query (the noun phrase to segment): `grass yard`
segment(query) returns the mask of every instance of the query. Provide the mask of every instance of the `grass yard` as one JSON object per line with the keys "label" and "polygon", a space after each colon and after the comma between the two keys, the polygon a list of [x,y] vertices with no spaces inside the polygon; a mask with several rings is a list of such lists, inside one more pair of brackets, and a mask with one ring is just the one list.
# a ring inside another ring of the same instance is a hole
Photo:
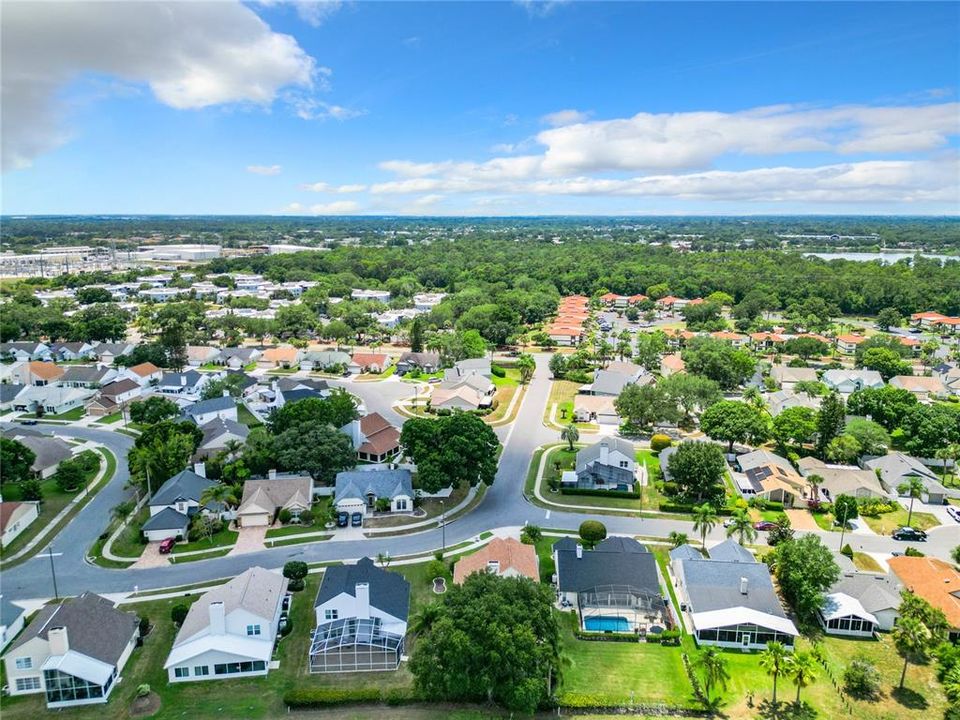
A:
{"label": "grass yard", "polygon": [[169,561],[173,564],[180,564],[201,561],[226,556],[231,550],[230,546],[223,548],[215,548],[208,552],[200,553],[193,555],[168,555]]}
{"label": "grass yard", "polygon": [[83,418],[86,413],[85,407],[81,405],[66,412],[54,415],[45,415],[44,418],[51,420],[78,421]]}
{"label": "grass yard", "polygon": [[141,556],[146,546],[142,538],[141,526],[150,516],[148,507],[142,507],[137,514],[115,540],[111,548],[111,552],[118,557],[135,559]]}
{"label": "grass yard", "polygon": [[396,370],[396,365],[390,365],[386,370],[381,373],[362,373],[355,378],[356,381],[365,382],[384,380],[395,374]]}
{"label": "grass yard", "polygon": [[247,426],[250,428],[259,427],[263,424],[244,404],[238,402],[237,409],[237,414],[238,422]]}
{"label": "grass yard", "polygon": [[868,554],[859,552],[854,553],[853,561],[858,570],[869,572],[883,572],[883,569],[877,561],[873,557]]}
{"label": "grass yard", "polygon": [[239,534],[238,531],[229,529],[228,525],[225,522],[222,529],[215,533],[209,538],[204,538],[193,542],[181,543],[177,543],[172,550],[172,554],[177,554],[187,552],[213,549],[220,547],[229,548],[235,544]]}
{"label": "grass yard", "polygon": [[288,375],[296,373],[299,369],[299,366],[293,366],[291,367],[276,367],[271,369],[266,372],[267,375]]}
{"label": "grass yard", "polygon": [[104,416],[94,422],[100,424],[111,424],[119,422],[122,420],[122,412],[117,412]]}
{"label": "grass yard", "polygon": [[[879,534],[888,535],[899,527],[907,525],[908,511],[903,507],[891,513],[886,513],[874,518],[868,517],[863,518],[869,527]],[[940,524],[936,516],[928,513],[914,511],[912,515],[909,525],[919,530],[927,530]]]}
{"label": "grass yard", "polygon": [[428,519],[440,517],[445,512],[449,516],[452,510],[465,500],[469,491],[469,486],[463,485],[452,490],[450,496],[446,498],[425,498],[422,502],[421,508],[426,514],[421,516],[397,515],[386,515],[379,517],[364,519],[364,527],[372,528],[401,527],[405,525],[421,522]]}
{"label": "grass yard", "polygon": [[[561,425],[565,425],[572,421],[574,408],[574,399],[583,384],[565,380],[552,380],[551,387],[543,418],[544,423],[549,425],[551,420],[551,410],[556,404],[555,422]],[[579,429],[596,429],[597,425],[589,423],[575,423]]]}

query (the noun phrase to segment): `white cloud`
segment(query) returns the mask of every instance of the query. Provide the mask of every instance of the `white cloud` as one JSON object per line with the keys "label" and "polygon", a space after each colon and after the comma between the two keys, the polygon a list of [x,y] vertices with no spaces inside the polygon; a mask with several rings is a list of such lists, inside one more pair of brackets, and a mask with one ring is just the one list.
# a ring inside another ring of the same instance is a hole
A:
{"label": "white cloud", "polygon": [[302,0],[293,2],[298,15],[303,20],[313,27],[318,27],[341,8],[343,4],[340,0]]}
{"label": "white cloud", "polygon": [[309,213],[316,215],[339,215],[352,214],[360,210],[360,204],[354,201],[335,201],[330,203],[316,204],[309,206]]}
{"label": "white cloud", "polygon": [[283,168],[279,165],[272,165],[268,166],[260,165],[250,165],[245,169],[249,173],[267,176],[272,176],[279,175]]}
{"label": "white cloud", "polygon": [[525,9],[530,16],[541,18],[548,16],[558,7],[567,4],[571,0],[514,0],[515,3]]}
{"label": "white cloud", "polygon": [[585,122],[589,120],[591,113],[587,112],[583,112],[573,109],[565,109],[542,116],[541,121],[545,124],[554,127],[561,127]]}
{"label": "white cloud", "polygon": [[352,193],[357,193],[365,191],[367,188],[367,186],[363,184],[345,184],[337,187],[335,192],[343,194]]}
{"label": "white cloud", "polygon": [[249,8],[239,2],[155,2],[96,3],[88,2],[13,2],[3,4],[3,61],[2,108],[4,169],[29,167],[34,158],[69,140],[70,131],[64,127],[65,110],[57,95],[70,81],[87,74],[105,75],[130,83],[145,83],[161,103],[179,109],[196,109],[220,104],[244,102],[269,105],[284,86],[312,87],[316,65],[292,36],[274,32]]}
{"label": "white cloud", "polygon": [[322,120],[331,119],[343,121],[366,115],[366,110],[349,108],[319,100],[313,97],[301,96],[291,96],[290,101],[298,117],[305,120]]}
{"label": "white cloud", "polygon": [[362,192],[366,190],[368,186],[361,184],[346,184],[337,186],[322,182],[306,184],[300,185],[300,189],[312,192],[323,193],[328,193],[349,194]]}

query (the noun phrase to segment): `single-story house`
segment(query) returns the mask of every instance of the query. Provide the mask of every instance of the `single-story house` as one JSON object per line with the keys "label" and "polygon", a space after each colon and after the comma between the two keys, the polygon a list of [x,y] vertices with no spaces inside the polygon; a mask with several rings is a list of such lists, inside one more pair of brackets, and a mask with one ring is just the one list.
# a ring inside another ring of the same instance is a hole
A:
{"label": "single-story house", "polygon": [[620,425],[620,418],[615,409],[615,397],[600,395],[586,395],[578,394],[574,396],[573,419],[577,422],[589,423],[593,422],[603,425]]}
{"label": "single-story house", "polygon": [[260,350],[256,348],[234,347],[222,349],[216,361],[232,369],[242,369],[249,365],[258,361],[262,354]]}
{"label": "single-story house", "polygon": [[[201,505],[201,499],[206,489],[217,483],[192,470],[184,470],[166,481],[153,495],[148,502],[150,517],[142,526],[142,532],[149,541],[161,541],[168,538],[185,538],[191,521],[194,515],[200,512],[220,515],[224,509],[218,504]],[[199,463],[196,468],[202,469]]]}
{"label": "single-story house", "polygon": [[904,555],[888,559],[888,564],[892,572],[905,588],[944,612],[949,630],[949,636],[952,643],[960,639],[960,573],[955,566],[939,558],[927,557],[912,557]]}
{"label": "single-story house", "polygon": [[120,674],[136,645],[139,634],[139,620],[136,613],[117,610],[112,602],[96,594],[85,592],[79,597],[56,604],[43,606],[3,656],[10,695],[44,693],[47,707],[51,709],[106,703],[113,688],[120,679]]}
{"label": "single-story house", "polygon": [[203,437],[198,447],[196,455],[198,459],[214,456],[226,447],[229,441],[245,442],[249,434],[249,426],[232,420],[216,417],[199,427],[203,433]]}
{"label": "single-story house", "polygon": [[660,372],[663,377],[667,377],[673,374],[680,373],[685,371],[685,363],[679,353],[663,355],[660,364]]}
{"label": "single-story house", "polygon": [[948,389],[939,377],[933,376],[914,376],[893,376],[889,382],[890,386],[904,389],[916,396],[919,401],[924,402],[936,399],[946,398],[949,394]]}
{"label": "single-story house", "polygon": [[515,539],[495,537],[485,546],[476,552],[457,561],[454,567],[453,582],[461,585],[469,575],[478,572],[486,572],[505,577],[525,577],[539,583],[539,567],[537,555],[534,546],[521,543]]}
{"label": "single-story house", "polygon": [[322,370],[336,368],[342,368],[345,370],[352,360],[348,353],[340,351],[313,350],[309,350],[303,353],[300,365],[301,369],[306,370]]}
{"label": "single-story house", "polygon": [[440,367],[440,355],[436,353],[424,352],[405,352],[400,357],[396,365],[398,374],[405,374],[415,369],[428,373],[436,372]]}
{"label": "single-story house", "polygon": [[553,546],[558,592],[562,603],[578,612],[581,626],[585,631],[655,633],[672,626],[672,620],[660,590],[660,577],[655,558],[646,547],[632,538],[620,537],[608,537],[591,550],[585,550],[574,538],[566,537],[557,541]]}
{"label": "single-story house", "polygon": [[237,404],[226,390],[223,395],[205,400],[201,400],[185,407],[182,412],[183,417],[193,421],[199,426],[205,425],[215,419],[228,420],[236,422],[238,418]]}
{"label": "single-story house", "polygon": [[62,461],[72,457],[73,447],[60,438],[23,428],[14,427],[2,433],[5,437],[19,441],[33,451],[36,456],[30,470],[42,479],[48,478],[54,474]]}
{"label": "single-story house", "polygon": [[358,374],[367,372],[372,373],[382,373],[390,366],[390,360],[389,356],[383,353],[363,353],[357,352],[352,356],[351,360],[347,365],[347,370],[352,374]]}
{"label": "single-story house", "polygon": [[188,345],[186,349],[188,365],[192,367],[199,367],[205,364],[216,363],[219,359],[221,350],[211,346],[194,346]]}
{"label": "single-story house", "polygon": [[831,369],[824,372],[821,380],[829,388],[843,395],[847,395],[859,390],[868,389],[881,389],[885,384],[880,373],[874,370],[862,369]]}
{"label": "single-story house", "polygon": [[770,376],[780,387],[785,389],[794,385],[799,382],[818,382],[818,377],[816,372],[813,368],[797,367],[792,367],[784,365],[778,365],[771,368]]}
{"label": "single-story house", "polygon": [[329,567],[324,573],[315,603],[316,628],[313,633],[309,655],[310,673],[396,670],[403,653],[410,605],[410,584],[403,576],[377,567],[370,558],[364,557],[355,564]]}
{"label": "single-story house", "polygon": [[595,372],[593,382],[580,388],[580,393],[599,396],[617,397],[627,385],[635,384],[644,385],[653,382],[653,375],[643,375],[643,370],[637,366],[637,372],[622,372],[617,370],[603,369]]}
{"label": "single-story house", "polygon": [[384,462],[396,455],[400,449],[400,430],[393,426],[379,413],[371,413],[353,421],[339,429],[350,437],[358,459],[378,463]]}
{"label": "single-story house", "polygon": [[27,386],[19,383],[2,383],[0,386],[0,411],[6,411],[12,409],[17,397]]}
{"label": "single-story house", "polygon": [[373,514],[377,500],[383,498],[390,499],[390,512],[408,512],[413,510],[414,493],[410,470],[401,469],[382,469],[362,471],[345,471],[337,474],[334,495],[334,505],[339,512]]}
{"label": "single-story house", "polygon": [[780,390],[775,392],[768,394],[765,399],[769,413],[772,417],[776,417],[785,410],[794,407],[805,407],[816,411],[820,409],[821,397],[807,395],[806,393],[795,393],[791,390]]}
{"label": "single-story house", "polygon": [[922,501],[929,504],[945,504],[948,497],[956,497],[958,493],[945,487],[940,481],[939,476],[918,459],[900,452],[893,452],[886,455],[867,460],[863,464],[865,468],[879,474],[879,478],[884,490],[890,493],[898,493],[898,487],[912,478],[918,478],[924,487],[921,497]]}
{"label": "single-story house", "polygon": [[876,631],[891,631],[897,619],[901,596],[902,585],[894,576],[879,573],[851,572],[844,573],[825,595],[825,602],[819,613],[820,624],[827,634],[860,637],[872,637]]}
{"label": "single-story house", "polygon": [[20,535],[30,524],[36,520],[39,514],[39,502],[32,502],[28,501],[18,502],[9,501],[5,502],[0,501],[0,547],[5,547]]}
{"label": "single-story house", "polygon": [[164,376],[163,371],[151,362],[145,362],[127,368],[122,374],[135,382],[142,388],[159,384]]}
{"label": "single-story house", "polygon": [[93,345],[82,341],[78,342],[55,343],[50,348],[51,354],[54,359],[61,361],[73,361],[91,358],[95,355]]}
{"label": "single-story house", "polygon": [[798,466],[801,474],[806,478],[816,474],[822,478],[819,487],[821,493],[828,502],[841,494],[848,495],[858,498],[885,498],[886,494],[875,472],[854,466],[828,464],[812,456],[799,459]]}
{"label": "single-story house", "polygon": [[112,365],[117,357],[131,353],[136,348],[135,344],[126,342],[116,343],[110,343],[102,342],[94,345],[94,351],[98,359],[103,363],[108,365]]}
{"label": "single-story house", "polygon": [[119,377],[119,373],[113,368],[103,365],[74,365],[66,368],[64,374],[60,379],[60,386],[97,389]]}
{"label": "single-story house", "polygon": [[294,347],[274,347],[266,349],[258,360],[258,366],[265,368],[291,368],[297,366],[301,357],[301,351]]}
{"label": "single-story house", "polygon": [[492,397],[466,384],[459,384],[454,386],[435,385],[429,399],[430,407],[436,409],[465,410],[463,411],[477,410],[483,407],[488,407],[492,401]]}
{"label": "single-story house", "polygon": [[224,375],[217,373],[201,373],[192,369],[180,373],[168,372],[163,374],[156,388],[162,394],[196,400],[200,398],[204,388],[211,381],[221,379]]}
{"label": "single-story house", "polygon": [[180,628],[164,666],[170,683],[268,675],[282,613],[289,604],[286,579],[280,574],[254,566],[226,583],[208,591],[192,604]]}
{"label": "single-story house", "polygon": [[73,387],[67,387],[55,385],[25,387],[16,397],[13,402],[13,410],[20,412],[33,412],[41,408],[45,414],[58,415],[85,405],[86,401],[96,393],[91,389]]}
{"label": "single-story house", "polygon": [[235,517],[239,527],[250,527],[271,525],[281,510],[289,510],[293,519],[298,519],[301,512],[310,509],[313,499],[313,485],[310,477],[247,480],[244,484],[243,495]]}
{"label": "single-story house", "polygon": [[636,451],[632,443],[624,439],[615,437],[605,437],[594,444],[578,451],[575,468],[575,487],[580,488],[633,491],[636,481]]}
{"label": "single-story house", "polygon": [[0,357],[7,358],[11,358],[18,361],[45,360],[51,358],[51,351],[50,347],[42,343],[34,342],[9,342],[5,343],[0,343]]}
{"label": "single-story house", "polygon": [[769,570],[765,564],[743,558],[726,559],[722,553],[711,550],[709,558],[691,555],[671,559],[671,566],[681,611],[687,613],[698,644],[749,650],[763,650],[768,642],[779,641],[791,649],[799,633],[793,623],[787,618],[774,588]]}
{"label": "single-story house", "polygon": [[787,507],[793,507],[797,501],[805,496],[807,485],[805,480],[786,459],[764,450],[757,450],[737,457],[736,462],[740,473],[733,473],[733,480],[743,498],[760,497],[768,501],[781,502]]}
{"label": "single-story house", "polygon": [[29,361],[20,367],[20,381],[25,385],[41,387],[50,385],[59,381],[65,373],[64,369],[52,362],[46,361]]}

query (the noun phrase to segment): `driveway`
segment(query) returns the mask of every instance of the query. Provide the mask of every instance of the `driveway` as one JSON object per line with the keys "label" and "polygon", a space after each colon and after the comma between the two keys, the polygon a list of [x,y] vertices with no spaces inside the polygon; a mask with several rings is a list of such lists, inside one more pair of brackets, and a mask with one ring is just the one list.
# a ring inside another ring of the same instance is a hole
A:
{"label": "driveway", "polygon": [[227,555],[233,556],[253,552],[258,552],[266,549],[264,541],[269,526],[259,526],[255,527],[241,527],[235,544]]}
{"label": "driveway", "polygon": [[819,527],[812,516],[809,511],[798,509],[785,509],[784,512],[787,516],[793,529],[798,530],[818,531]]}
{"label": "driveway", "polygon": [[144,569],[169,566],[168,556],[160,554],[159,550],[160,542],[149,542],[137,562],[132,565],[130,569]]}

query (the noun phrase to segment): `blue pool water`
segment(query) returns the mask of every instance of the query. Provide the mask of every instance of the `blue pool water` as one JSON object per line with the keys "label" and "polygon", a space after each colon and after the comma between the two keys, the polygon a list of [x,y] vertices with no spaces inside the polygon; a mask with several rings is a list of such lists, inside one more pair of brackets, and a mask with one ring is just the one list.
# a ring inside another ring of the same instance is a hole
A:
{"label": "blue pool water", "polygon": [[589,617],[584,619],[585,630],[597,632],[630,632],[630,626],[626,618],[613,616],[602,616],[600,617]]}

